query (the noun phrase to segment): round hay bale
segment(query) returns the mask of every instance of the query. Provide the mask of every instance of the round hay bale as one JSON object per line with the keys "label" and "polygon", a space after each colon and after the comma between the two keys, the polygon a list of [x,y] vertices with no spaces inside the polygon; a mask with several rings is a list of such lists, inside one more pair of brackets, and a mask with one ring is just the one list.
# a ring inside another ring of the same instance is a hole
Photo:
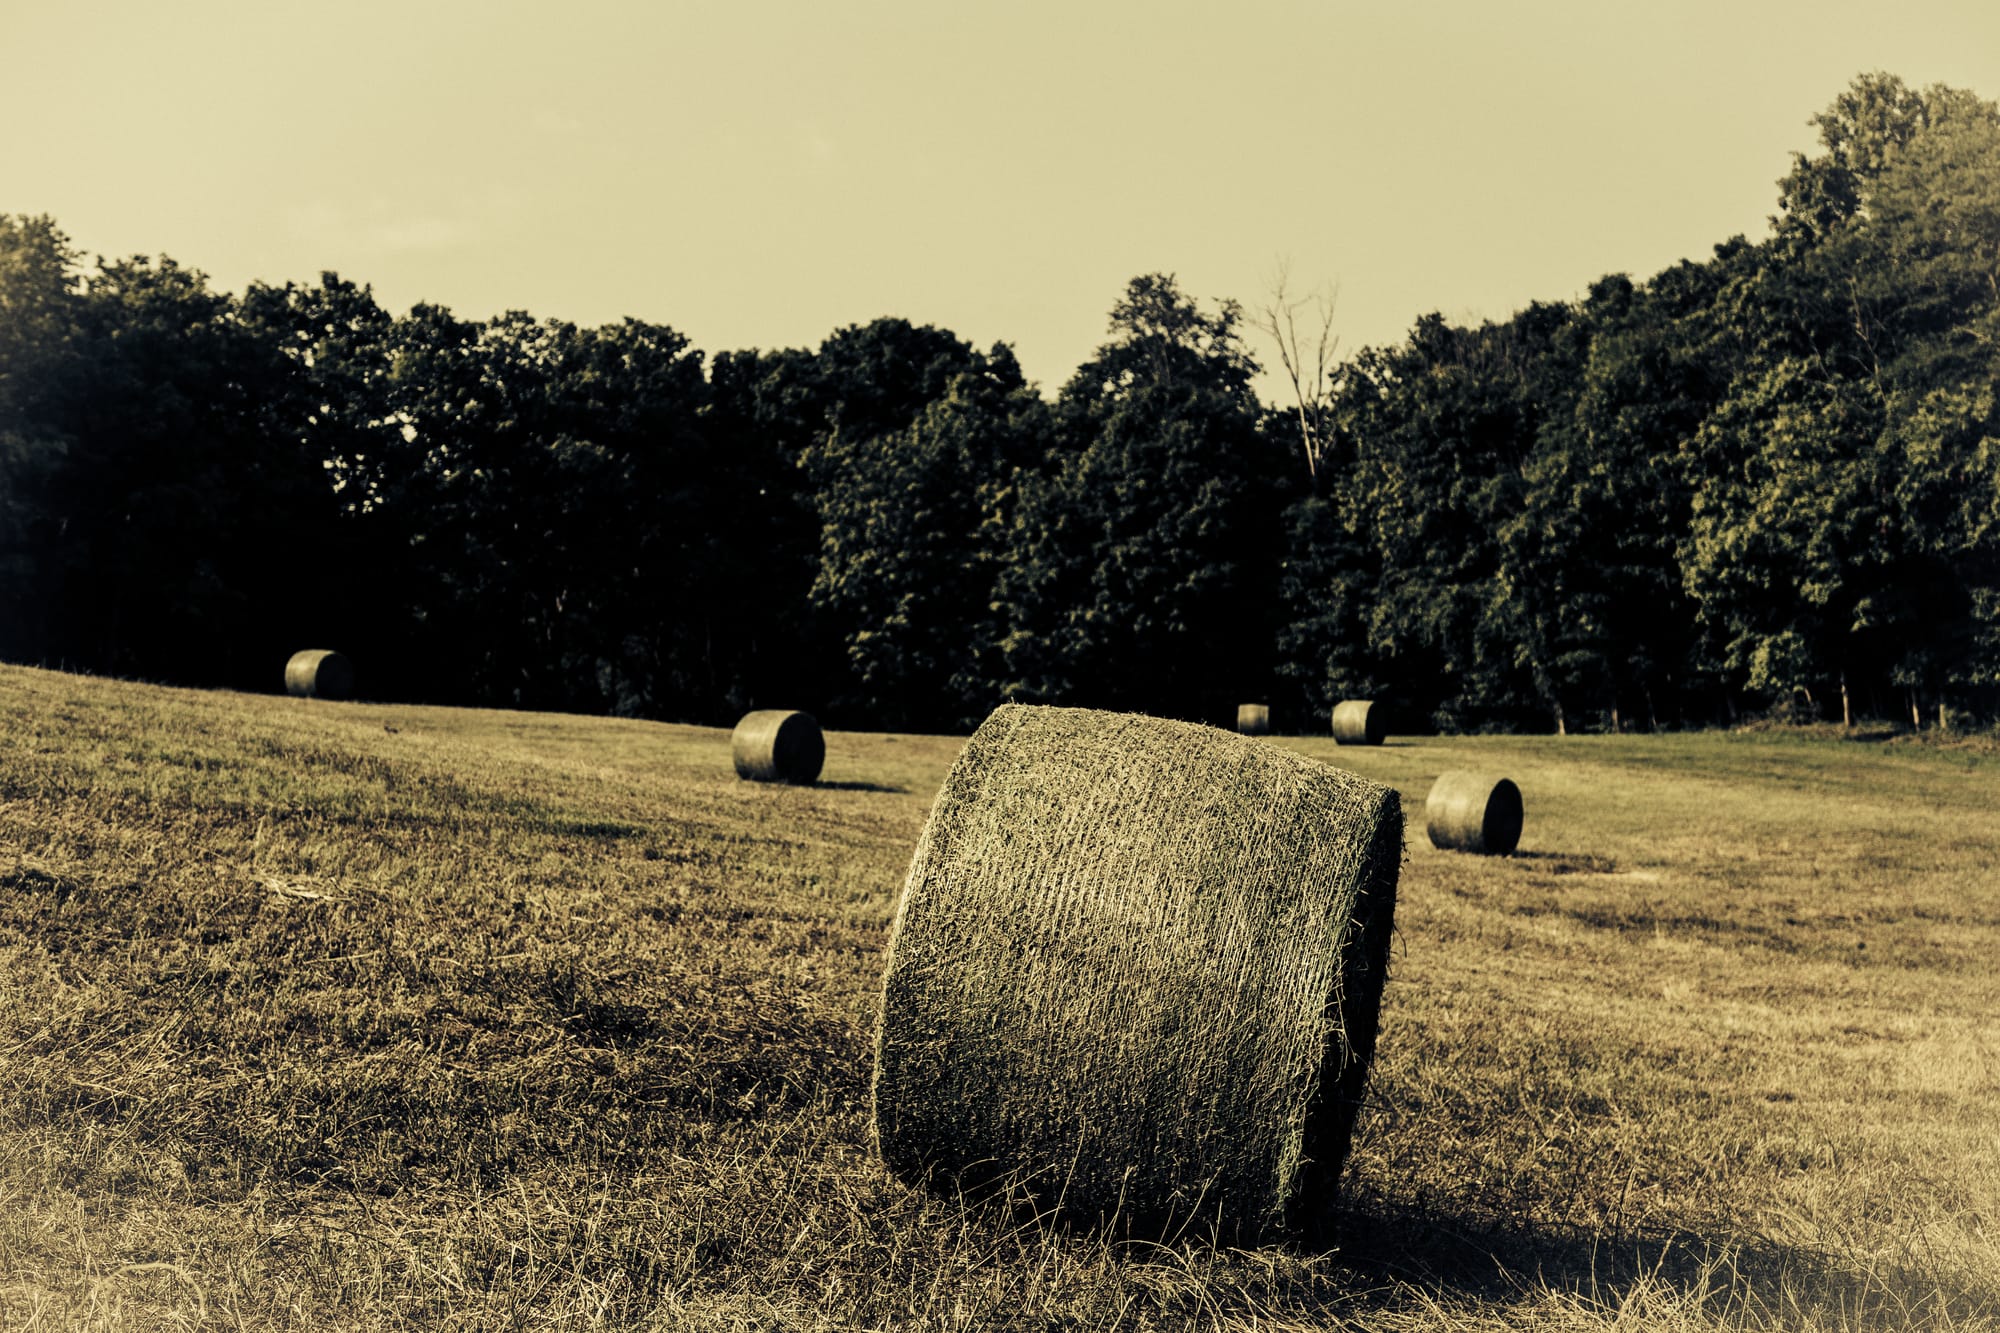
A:
{"label": "round hay bale", "polygon": [[1331,714],[1331,729],[1334,738],[1339,745],[1381,745],[1385,737],[1384,710],[1372,701],[1346,700],[1336,705]]}
{"label": "round hay bale", "polygon": [[737,723],[732,736],[732,757],[739,779],[805,785],[815,782],[822,768],[825,752],[822,731],[813,716],[796,710],[761,710],[748,713]]}
{"label": "round hay bale", "polygon": [[339,700],[351,696],[354,682],[354,670],[350,661],[344,654],[331,650],[305,650],[294,654],[289,660],[285,672],[286,689],[289,694],[301,697]]}
{"label": "round hay bale", "polygon": [[1518,844],[1524,821],[1524,809],[1520,791],[1512,780],[1461,770],[1445,772],[1435,782],[1426,801],[1427,832],[1434,847],[1495,855],[1509,855]]}
{"label": "round hay bale", "polygon": [[1270,730],[1270,711],[1268,705],[1251,703],[1238,705],[1236,731],[1246,735],[1267,735]]}
{"label": "round hay bale", "polygon": [[946,779],[918,844],[893,924],[876,1048],[872,1117],[882,1159],[905,1179],[971,1188],[1014,1187],[1078,1222],[1156,1236],[1186,1223],[1244,1237],[1317,1229],[1327,1218],[1373,1050],[1402,851],[1402,812],[1394,790],[1220,729],[1095,710],[1003,705],[972,735]]}

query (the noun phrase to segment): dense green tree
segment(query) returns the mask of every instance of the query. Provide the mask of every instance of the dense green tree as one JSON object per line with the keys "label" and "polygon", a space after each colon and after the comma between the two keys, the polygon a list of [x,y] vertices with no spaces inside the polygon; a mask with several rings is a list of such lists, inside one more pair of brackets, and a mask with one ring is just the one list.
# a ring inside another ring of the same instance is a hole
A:
{"label": "dense green tree", "polygon": [[1003,645],[1008,696],[1219,718],[1240,701],[1271,691],[1281,533],[1274,517],[1286,499],[1290,470],[1284,446],[1259,429],[1260,410],[1249,386],[1257,366],[1241,346],[1233,303],[1207,314],[1166,275],[1135,278],[1111,314],[1112,339],[1065,385],[1057,404],[1058,455],[1047,472],[1026,475],[998,591],[1009,629]]}
{"label": "dense green tree", "polygon": [[1274,646],[1279,687],[1272,704],[1303,728],[1306,718],[1325,718],[1340,699],[1382,699],[1393,692],[1393,682],[1377,671],[1381,661],[1367,646],[1373,601],[1382,578],[1380,557],[1366,530],[1366,508],[1337,488],[1352,461],[1341,457],[1338,443],[1331,443],[1317,461],[1320,475],[1333,484],[1325,494],[1302,496],[1284,511],[1285,553],[1280,566],[1278,620]]}
{"label": "dense green tree", "polygon": [[1365,350],[1342,375],[1319,497],[1291,509],[1282,669],[1320,702],[1343,692],[1388,695],[1454,726],[1524,720],[1533,705],[1556,723],[1702,715],[1743,688],[1765,701],[1830,700],[1849,679],[1928,690],[1987,688],[1995,626],[1992,414],[2000,200],[1992,107],[1953,89],[1909,90],[1889,76],[1864,76],[1819,119],[1823,152],[1799,158],[1782,186],[1774,238],[1760,246],[1731,241],[1707,264],[1681,264],[1641,286],[1608,278],[1574,307],[1534,306],[1504,324],[1462,330],[1429,318],[1398,348]]}
{"label": "dense green tree", "polygon": [[906,728],[973,726],[996,704],[995,683],[1005,672],[998,651],[1006,629],[999,616],[996,589],[1022,476],[1037,473],[1052,448],[1052,416],[1047,403],[1024,383],[1010,349],[1000,344],[975,369],[958,372],[940,397],[905,429],[854,439],[841,427],[811,449],[807,458],[821,519],[821,552],[813,604],[842,627],[855,684],[853,708],[883,725]]}
{"label": "dense green tree", "polygon": [[370,290],[326,271],[316,285],[252,283],[240,301],[241,320],[254,335],[270,344],[282,356],[290,394],[307,408],[293,424],[302,445],[321,460],[344,512],[364,514],[378,501],[383,481],[380,471],[401,439],[400,424],[389,417],[386,388],[394,349],[394,319],[375,300]]}
{"label": "dense green tree", "polygon": [[1717,639],[1724,665],[1768,697],[1813,699],[1851,716],[1855,686],[1878,680],[1917,693],[1982,683],[1971,654],[1983,637],[1990,563],[1978,523],[1954,522],[1982,475],[1994,362],[1994,226],[2000,212],[1994,107],[1951,89],[1913,91],[1887,75],[1860,78],[1818,121],[1824,152],[1799,159],[1784,185],[1775,237],[1734,285],[1718,316],[1737,337],[1738,359],[1729,392],[1686,456],[1697,493],[1684,562],[1685,584]]}
{"label": "dense green tree", "polygon": [[1285,413],[1257,404],[1237,307],[1203,308],[1163,275],[1134,279],[1111,313],[1109,340],[1048,403],[1001,346],[983,354],[950,332],[891,317],[836,330],[816,348],[700,354],[671,328],[634,321],[592,329],[512,313],[476,322],[424,304],[397,318],[338,276],[229,296],[166,258],[83,265],[51,220],[0,217],[0,654],[193,682],[268,686],[285,653],[314,641],[354,650],[377,696],[615,711],[725,722],[748,706],[797,705],[858,725],[965,726],[1001,697],[1084,703],[1225,720],[1233,703],[1267,697],[1294,723],[1348,694],[1380,698],[1445,727],[1663,725],[1751,705],[2000,716],[2000,109],[1968,93],[1865,74],[1816,119],[1820,142],[1781,181],[1773,233],[1635,283],[1621,276],[1474,328],[1426,316],[1403,341],[1332,367],[1329,306],[1307,347],[1281,286],[1263,320],[1296,382]]}
{"label": "dense green tree", "polygon": [[1565,334],[1571,318],[1563,307],[1534,306],[1506,324],[1464,330],[1428,315],[1400,348],[1364,351],[1350,371],[1338,410],[1357,444],[1344,486],[1348,530],[1367,537],[1379,574],[1362,639],[1339,650],[1330,670],[1342,679],[1375,679],[1406,716],[1428,716],[1445,728],[1521,720],[1537,706],[1535,644],[1524,631],[1531,611],[1503,580],[1500,528],[1519,509],[1523,470],[1531,458],[1558,367],[1554,346]]}
{"label": "dense green tree", "polygon": [[40,659],[50,652],[54,591],[46,554],[62,532],[49,507],[48,487],[64,463],[70,445],[61,425],[66,397],[82,370],[77,254],[49,217],[18,218],[0,214],[0,657]]}
{"label": "dense green tree", "polygon": [[1703,706],[1708,691],[1677,556],[1689,523],[1690,490],[1676,463],[1680,445],[1698,428],[1721,393],[1726,372],[1706,331],[1710,309],[1735,247],[1725,247],[1711,265],[1679,264],[1641,287],[1618,275],[1597,282],[1580,306],[1554,360],[1558,391],[1545,403],[1515,509],[1499,525],[1502,585],[1511,600],[1519,655],[1560,729],[1604,721],[1619,729],[1635,718],[1650,727]]}
{"label": "dense green tree", "polygon": [[1871,444],[1881,425],[1881,403],[1864,382],[1824,381],[1807,362],[1787,358],[1735,389],[1702,429],[1694,456],[1705,468],[1697,473],[1684,563],[1689,590],[1699,598],[1702,618],[1725,631],[1723,664],[1753,689],[1780,700],[1859,677],[1872,665],[1863,631],[1879,639],[1898,630],[1894,601],[1900,536],[1881,457]]}
{"label": "dense green tree", "polygon": [[100,262],[79,293],[75,330],[76,372],[55,388],[48,415],[67,448],[40,491],[40,577],[55,600],[44,655],[99,670],[219,684],[253,685],[267,678],[309,621],[334,512],[322,462],[302,446],[297,423],[307,412],[275,347],[246,323],[232,298],[210,290],[203,275],[164,259]]}
{"label": "dense green tree", "polygon": [[898,318],[881,318],[864,325],[843,327],[823,341],[814,357],[815,392],[823,415],[818,433],[822,438],[836,431],[851,439],[868,438],[904,429],[930,405],[944,397],[959,373],[984,369],[985,359],[970,344],[948,331]]}
{"label": "dense green tree", "polygon": [[[631,566],[636,594],[619,610],[630,667],[620,667],[624,711],[729,723],[751,706],[785,697],[816,705],[819,699],[799,696],[802,660],[787,629],[804,619],[801,558],[794,543],[803,539],[802,479],[794,458],[768,438],[734,436],[709,415],[712,398],[701,374],[701,358],[677,333],[632,322],[602,331],[593,353],[607,364],[594,381],[605,411],[615,413],[615,448],[634,465],[634,491],[627,499],[639,559]],[[641,385],[621,377],[621,368],[650,367]]]}
{"label": "dense green tree", "polygon": [[[723,352],[713,360],[703,424],[710,436],[729,449],[741,469],[732,525],[734,572],[723,579],[736,589],[741,615],[731,629],[750,648],[734,703],[810,707],[835,720],[868,721],[867,700],[892,696],[883,661],[855,651],[857,636],[879,628],[870,604],[845,601],[854,589],[838,558],[826,566],[827,532],[847,532],[873,502],[858,499],[876,485],[895,485],[876,466],[849,488],[829,454],[861,450],[874,464],[899,455],[895,444],[876,444],[906,432],[964,374],[986,374],[987,359],[950,332],[892,317],[836,330],[815,350]],[[897,695],[916,715],[933,716],[949,707],[939,700]],[[874,684],[858,674],[873,671]]]}
{"label": "dense green tree", "polygon": [[412,674],[462,697],[525,706],[713,713],[715,662],[699,660],[713,581],[700,580],[726,512],[707,513],[716,463],[695,421],[705,392],[700,358],[673,329],[632,322],[592,330],[515,313],[482,323],[461,321],[437,306],[418,306],[393,328],[380,417],[394,429],[371,437],[369,456],[340,465],[356,495],[352,517],[372,530],[371,545],[401,551],[403,574],[394,592]]}
{"label": "dense green tree", "polygon": [[1881,446],[1892,461],[1896,506],[1910,538],[1909,577],[1921,581],[1907,618],[1923,630],[1892,665],[1893,683],[1938,698],[1991,703],[2000,680],[2000,497],[2000,237],[2000,108],[1956,96],[1934,96],[1952,109],[1906,147],[1873,181],[1867,217],[1853,237],[1854,265],[1869,277],[1870,304],[1895,313],[1898,336],[1880,375],[1888,398],[1888,423]]}

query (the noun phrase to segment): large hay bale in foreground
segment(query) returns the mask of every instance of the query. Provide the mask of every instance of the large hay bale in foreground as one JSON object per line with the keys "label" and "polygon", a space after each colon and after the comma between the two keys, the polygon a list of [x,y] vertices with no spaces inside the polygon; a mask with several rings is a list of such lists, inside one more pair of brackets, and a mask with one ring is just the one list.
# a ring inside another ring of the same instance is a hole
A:
{"label": "large hay bale in foreground", "polygon": [[1520,790],[1511,780],[1457,769],[1442,774],[1433,785],[1426,802],[1427,833],[1437,848],[1497,855],[1510,854],[1518,844],[1524,821],[1524,809]]}
{"label": "large hay bale in foreground", "polygon": [[1182,1225],[1244,1237],[1317,1228],[1330,1207],[1374,1045],[1402,848],[1402,812],[1394,791],[1273,746],[1207,727],[1092,710],[1003,705],[972,736],[946,779],[918,845],[893,927],[877,1043],[873,1117],[883,1160],[903,1177],[975,1188],[1011,1184],[1078,1221],[1156,1236]]}
{"label": "large hay bale in foreground", "polygon": [[822,768],[825,754],[823,734],[816,720],[809,714],[793,710],[761,710],[745,714],[732,733],[732,757],[739,779],[767,782],[780,782],[803,785],[815,782]]}
{"label": "large hay bale in foreground", "polygon": [[1247,703],[1238,705],[1236,731],[1246,735],[1264,735],[1270,732],[1270,711],[1268,705]]}
{"label": "large hay bale in foreground", "polygon": [[1381,745],[1385,738],[1384,710],[1372,701],[1346,700],[1337,704],[1331,713],[1331,732],[1339,745]]}
{"label": "large hay bale in foreground", "polygon": [[287,692],[295,696],[336,700],[351,696],[354,682],[354,670],[350,661],[344,654],[331,650],[304,650],[294,654],[287,663],[285,678]]}

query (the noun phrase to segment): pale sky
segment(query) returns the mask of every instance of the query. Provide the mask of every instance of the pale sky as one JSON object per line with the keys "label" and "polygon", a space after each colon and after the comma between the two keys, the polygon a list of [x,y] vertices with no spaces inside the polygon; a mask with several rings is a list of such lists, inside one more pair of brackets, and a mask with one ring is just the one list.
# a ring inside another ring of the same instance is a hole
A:
{"label": "pale sky", "polygon": [[1791,153],[1814,146],[1809,120],[1865,69],[2000,97],[2000,0],[1579,1],[1423,0],[956,4],[938,0],[515,3],[511,0],[0,0],[0,212],[50,215],[91,254],[166,253],[229,288],[340,271],[397,312],[425,299],[475,318],[514,308],[591,325],[630,316],[672,325],[705,350],[815,345],[837,327],[889,314],[944,326],[979,345],[1012,342],[1029,376],[1052,393],[1104,338],[1107,313],[1131,276],[1172,271],[1192,295],[1259,303],[1281,258],[1298,288],[1335,280],[1344,350],[1399,340],[1419,314],[1501,319],[1533,299],[1569,299],[1608,271],[1643,277],[1738,233],[1762,236]]}

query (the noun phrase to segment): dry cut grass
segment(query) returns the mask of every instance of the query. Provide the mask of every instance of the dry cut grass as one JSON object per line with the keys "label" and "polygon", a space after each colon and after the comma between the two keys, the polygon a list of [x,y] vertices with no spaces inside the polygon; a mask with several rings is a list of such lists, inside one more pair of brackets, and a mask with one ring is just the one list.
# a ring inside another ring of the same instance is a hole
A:
{"label": "dry cut grass", "polygon": [[[868,1056],[886,926],[916,834],[957,740],[829,734],[826,785],[801,790],[737,782],[725,732],[606,720],[205,694],[0,669],[0,1328],[1303,1329],[2000,1329],[2000,760],[1989,754],[1784,735],[1462,740],[1337,750],[1330,741],[1282,742],[1400,788],[1412,826],[1377,1070],[1360,1128],[1337,1249],[1217,1248],[1197,1233],[1139,1247],[1063,1230],[1004,1204],[929,1197],[886,1176],[866,1145]],[[1421,838],[1428,781],[1452,766],[1511,775],[1527,797],[1522,854],[1499,861],[1434,851]]]}

